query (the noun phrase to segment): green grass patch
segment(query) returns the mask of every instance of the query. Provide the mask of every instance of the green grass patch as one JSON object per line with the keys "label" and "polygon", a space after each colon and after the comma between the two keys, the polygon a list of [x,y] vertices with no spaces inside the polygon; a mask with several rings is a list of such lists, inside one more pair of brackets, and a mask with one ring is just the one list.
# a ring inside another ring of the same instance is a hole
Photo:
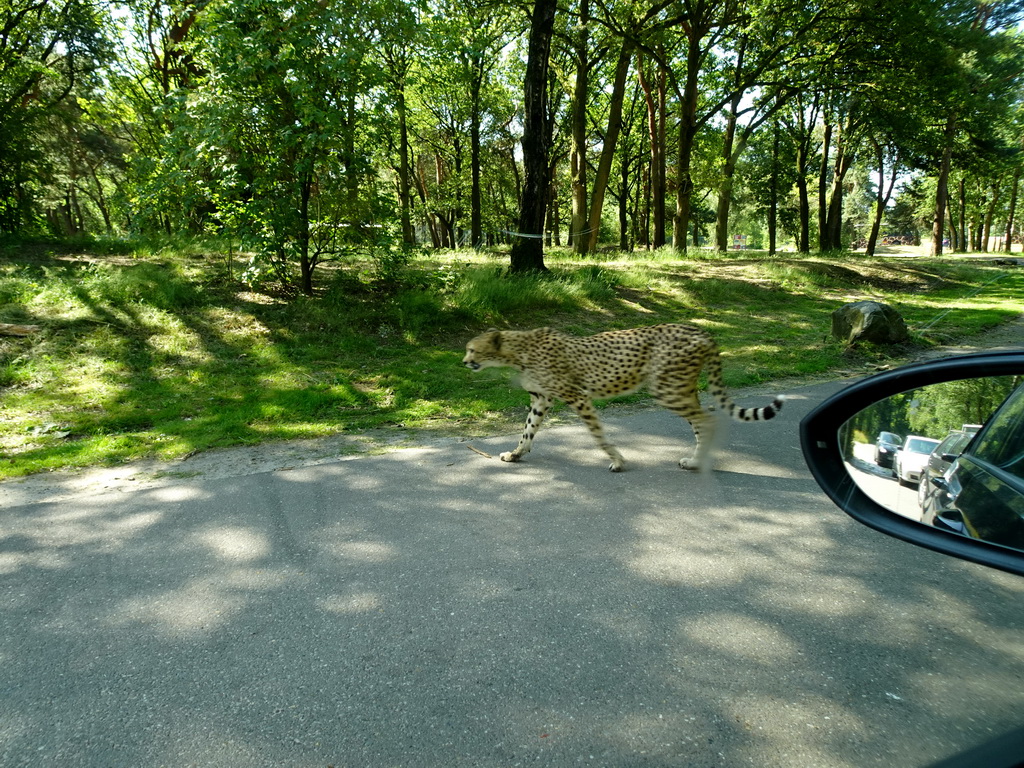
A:
{"label": "green grass patch", "polygon": [[723,350],[726,384],[735,387],[901,356],[912,349],[848,349],[828,337],[831,311],[846,302],[872,297],[894,305],[906,318],[917,348],[979,333],[1020,314],[1024,278],[1017,272],[975,260],[775,258],[680,258],[669,250],[650,254],[605,254],[584,261],[557,249],[547,257],[552,274],[512,277],[506,272],[507,255],[458,253],[414,255],[382,276],[372,259],[353,258],[320,269],[316,297],[297,297],[273,286],[258,291],[234,281],[240,266],[231,267],[215,243],[109,242],[0,242],[0,323],[35,324],[43,329],[32,337],[0,337],[0,477],[154,457],[168,459],[211,448],[387,427],[439,429],[461,434],[482,434],[518,422],[527,401],[506,372],[490,370],[476,376],[460,365],[465,341],[486,327],[521,328],[549,325],[580,333],[675,321],[698,323],[714,334]]}

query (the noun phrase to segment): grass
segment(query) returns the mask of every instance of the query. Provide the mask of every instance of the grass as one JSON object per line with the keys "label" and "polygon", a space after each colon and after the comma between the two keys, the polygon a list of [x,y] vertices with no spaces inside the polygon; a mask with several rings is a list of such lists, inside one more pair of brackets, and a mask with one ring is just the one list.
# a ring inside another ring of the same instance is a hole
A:
{"label": "grass", "polygon": [[556,249],[546,257],[553,274],[512,279],[504,273],[507,255],[460,252],[417,256],[383,282],[371,261],[352,260],[321,269],[319,294],[311,298],[249,288],[230,279],[223,253],[207,243],[173,244],[0,243],[0,323],[37,324],[43,330],[30,337],[0,337],[0,479],[54,469],[118,463],[148,457],[169,459],[215,447],[396,427],[476,434],[505,428],[520,418],[526,398],[500,370],[474,375],[459,365],[465,340],[486,327],[556,326],[578,333],[680,320],[700,324],[715,335],[723,349],[726,383],[733,388],[796,375],[810,375],[903,355],[910,349],[849,349],[829,338],[830,311],[848,301],[874,297],[898,308],[915,335],[911,347],[936,344],[983,331],[1020,314],[1024,276],[997,265],[968,260],[766,257],[678,259],[668,254],[608,254],[582,261]]}

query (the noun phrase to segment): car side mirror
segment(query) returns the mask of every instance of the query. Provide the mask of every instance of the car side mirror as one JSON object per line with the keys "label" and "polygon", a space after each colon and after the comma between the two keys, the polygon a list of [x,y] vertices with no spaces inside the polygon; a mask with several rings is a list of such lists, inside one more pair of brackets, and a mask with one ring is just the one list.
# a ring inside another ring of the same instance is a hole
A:
{"label": "car side mirror", "polygon": [[935,516],[934,524],[936,528],[953,532],[962,535],[969,535],[964,524],[962,515],[955,510],[951,510]]}
{"label": "car side mirror", "polygon": [[[863,379],[827,399],[806,416],[799,425],[802,450],[812,475],[831,500],[856,520],[886,534],[946,554],[1024,576],[1024,352],[1001,352],[976,354],[910,365]],[[880,431],[923,436],[937,442],[957,428],[968,429],[973,435],[962,454],[938,454],[949,464],[940,483],[932,483],[918,463],[912,475],[897,482],[890,471],[874,465],[868,451]],[[933,492],[938,497],[927,515],[922,511],[919,499]]]}

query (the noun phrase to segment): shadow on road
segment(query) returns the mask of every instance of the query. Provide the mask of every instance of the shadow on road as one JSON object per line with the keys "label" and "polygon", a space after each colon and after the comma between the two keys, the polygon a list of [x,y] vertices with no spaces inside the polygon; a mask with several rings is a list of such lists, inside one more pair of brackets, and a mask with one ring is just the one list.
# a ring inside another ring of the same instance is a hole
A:
{"label": "shadow on road", "polygon": [[[718,472],[702,476],[674,468],[691,436],[661,410],[608,417],[609,429],[632,468],[612,475],[581,425],[546,430],[524,463],[510,466],[451,443],[275,473],[171,485],[129,494],[0,510],[0,634],[0,764],[15,765],[435,766],[440,765],[855,766],[924,764],[1012,727],[1023,703],[1022,586],[1015,578],[910,547],[860,527],[831,507],[803,467],[795,437],[799,418],[821,395],[810,387],[777,422],[733,428]],[[505,437],[473,444],[494,456],[510,442]]]}

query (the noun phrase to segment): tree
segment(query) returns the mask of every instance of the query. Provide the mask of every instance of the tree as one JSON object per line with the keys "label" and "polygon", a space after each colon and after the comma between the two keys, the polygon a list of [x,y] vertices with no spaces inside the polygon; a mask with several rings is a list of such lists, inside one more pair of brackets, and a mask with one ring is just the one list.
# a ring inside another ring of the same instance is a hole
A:
{"label": "tree", "polygon": [[553,0],[535,0],[531,21],[526,72],[524,80],[524,130],[522,142],[525,173],[518,228],[512,248],[510,269],[514,273],[546,270],[543,260],[543,233],[550,174],[548,166],[551,129],[548,119],[547,98],[549,56],[557,5]]}
{"label": "tree", "polygon": [[[495,192],[507,189],[497,177],[505,171],[504,162],[492,156],[489,142],[504,141],[512,115],[506,86],[495,73],[503,62],[505,45],[517,17],[500,14],[498,7],[476,0],[461,0],[457,5],[435,10],[427,19],[422,49],[418,58],[415,89],[411,95],[415,137],[418,143],[418,189],[424,217],[436,246],[455,247],[464,237],[466,203],[468,198],[469,242],[477,249],[498,229],[507,230],[514,226],[509,220],[498,223],[492,211],[487,210],[485,180],[490,182]],[[490,233],[484,237],[485,219],[490,219]]]}
{"label": "tree", "polygon": [[570,231],[570,240],[577,254],[587,254],[590,244],[588,227],[587,182],[589,137],[587,108],[590,98],[590,72],[592,63],[589,50],[590,26],[589,0],[578,0],[576,34],[571,44],[575,68],[574,86],[571,91],[569,110],[571,123],[570,180],[572,195]]}
{"label": "tree", "polygon": [[954,150],[959,134],[965,133],[975,139],[986,136],[996,117],[1009,111],[1011,102],[1016,96],[1024,69],[1024,48],[1018,35],[1012,31],[1020,22],[1024,8],[1020,2],[996,3],[962,0],[944,7],[943,24],[934,34],[936,49],[944,53],[943,66],[935,68],[928,81],[935,84],[935,100],[945,111],[937,144],[936,190],[932,223],[932,254],[942,254],[949,180]]}
{"label": "tree", "polygon": [[298,286],[306,295],[313,292],[313,273],[324,252],[315,246],[318,229],[334,233],[354,212],[343,211],[347,153],[344,139],[354,128],[348,124],[347,83],[354,79],[365,87],[361,47],[367,45],[359,19],[350,9],[309,0],[273,9],[261,0],[228,0],[212,11],[209,23],[209,77],[198,87],[190,105],[189,121],[175,127],[175,133],[198,140],[195,151],[185,157],[181,168],[191,173],[207,189],[214,208],[212,214],[231,226],[256,252],[250,275],[270,272],[290,283],[292,267],[299,266]]}
{"label": "tree", "polygon": [[106,21],[100,8],[87,0],[8,0],[0,9],[0,231],[13,232],[39,224],[41,198],[52,177],[54,158],[46,152],[45,141],[69,119],[76,119],[66,109],[73,108],[77,95],[88,96],[99,84],[96,75],[111,53],[105,34]]}
{"label": "tree", "polygon": [[592,252],[596,249],[601,227],[603,208],[619,137],[623,124],[622,114],[627,81],[633,50],[633,46],[630,40],[623,38],[620,44],[619,54],[614,73],[611,92],[609,96],[607,126],[602,137],[602,147],[594,181],[587,224],[588,236],[587,250]]}
{"label": "tree", "polygon": [[[677,4],[658,4],[649,9],[644,18],[646,26],[638,25],[638,47],[660,64],[673,90],[678,113],[675,161],[675,214],[673,218],[673,242],[676,250],[685,251],[695,185],[691,169],[699,134],[731,104],[733,117],[737,117],[746,94],[754,92],[757,114],[750,119],[750,133],[781,106],[778,96],[791,92],[778,89],[780,71],[796,72],[795,63],[810,56],[815,46],[804,46],[805,39],[815,33],[831,9],[829,2],[815,7],[794,3],[683,0]],[[749,134],[734,144],[736,123],[727,117],[726,141],[727,163],[733,165]],[[728,207],[729,168],[723,182],[724,208]],[[673,53],[674,38],[679,39],[679,53]]]}
{"label": "tree", "polygon": [[819,140],[816,130],[820,113],[820,94],[812,93],[807,97],[803,94],[797,94],[786,109],[780,112],[780,126],[788,139],[793,152],[793,164],[794,181],[797,191],[797,212],[798,224],[795,238],[798,252],[807,254],[810,250],[810,198],[808,184],[812,159],[817,151]]}
{"label": "tree", "polygon": [[471,178],[470,195],[470,240],[474,248],[480,248],[483,244],[483,208],[481,170],[483,165],[482,128],[484,119],[485,93],[489,83],[490,74],[497,61],[497,56],[508,33],[507,25],[501,23],[498,8],[474,1],[466,6],[467,33],[457,53],[463,80],[469,85],[470,155]]}
{"label": "tree", "polygon": [[392,101],[397,124],[398,138],[396,175],[402,241],[407,247],[416,244],[412,218],[412,166],[410,159],[409,126],[407,100],[407,93],[416,58],[420,32],[418,9],[415,3],[382,1],[371,6],[373,13],[373,27],[376,35],[375,46],[383,66],[384,79],[387,94]]}

